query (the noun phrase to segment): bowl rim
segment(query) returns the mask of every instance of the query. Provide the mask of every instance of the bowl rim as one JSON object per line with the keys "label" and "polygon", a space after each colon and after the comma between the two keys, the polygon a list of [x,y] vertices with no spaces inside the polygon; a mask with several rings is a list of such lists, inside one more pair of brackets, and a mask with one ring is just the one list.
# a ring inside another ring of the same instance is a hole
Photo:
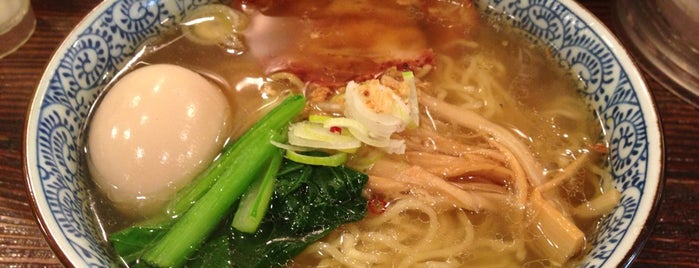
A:
{"label": "bowl rim", "polygon": [[[654,188],[646,188],[654,191],[654,196],[644,204],[650,208],[638,211],[644,213],[643,226],[635,226],[639,232],[634,234],[633,242],[625,243],[627,248],[622,255],[616,251],[621,244],[617,244],[613,253],[605,261],[606,265],[629,267],[634,261],[643,248],[657,222],[657,214],[662,198],[665,182],[665,172],[666,160],[665,141],[661,117],[655,100],[648,86],[647,78],[642,75],[642,70],[633,59],[616,34],[596,16],[585,7],[573,0],[554,0],[570,10],[590,27],[615,56],[618,60],[619,66],[629,74],[631,83],[636,90],[633,91],[647,101],[639,101],[638,105],[647,112],[644,117],[647,130],[657,130],[657,137],[648,137],[649,152],[652,147],[660,153],[656,156],[649,154],[648,167],[656,172],[647,172],[645,178],[658,179]],[[33,182],[33,170],[38,161],[29,157],[28,152],[35,153],[36,145],[30,144],[36,140],[36,133],[30,130],[35,130],[42,100],[49,82],[46,77],[50,76],[56,68],[61,57],[77,39],[77,33],[90,25],[88,23],[95,20],[114,3],[121,0],[101,1],[87,13],[73,28],[66,36],[61,45],[54,50],[44,70],[27,107],[23,131],[23,141],[22,150],[25,184],[32,211],[42,233],[50,247],[57,257],[64,265],[73,266],[81,259],[78,255],[65,253],[60,244],[67,241],[59,241],[52,230],[57,228],[45,220],[45,213],[51,213],[47,208],[43,209],[37,204],[44,198],[36,195],[36,186]],[[653,139],[658,141],[657,147],[653,145]],[[657,162],[657,171],[653,168]],[[650,123],[647,119],[653,119]]]}
{"label": "bowl rim", "polygon": [[51,75],[51,70],[55,70],[59,62],[59,59],[77,39],[77,32],[87,27],[89,22],[94,20],[100,16],[101,12],[105,11],[114,1],[101,1],[96,5],[79,21],[75,25],[67,35],[62,42],[52,53],[52,55],[44,66],[42,74],[27,107],[23,130],[22,156],[23,160],[23,165],[22,169],[24,174],[27,193],[34,218],[38,225],[49,246],[63,265],[70,266],[75,266],[74,260],[80,258],[74,254],[67,254],[60,245],[57,238],[52,231],[52,226],[47,222],[43,213],[44,209],[41,208],[38,201],[43,198],[36,195],[35,186],[32,181],[32,169],[36,168],[30,164],[37,164],[36,159],[30,159],[28,152],[36,152],[29,149],[36,147],[30,143],[36,141],[36,133],[29,130],[35,130],[42,100],[48,86],[48,81],[47,77]]}
{"label": "bowl rim", "polygon": [[[624,58],[623,61],[619,59],[619,65],[623,67],[631,67],[623,69],[633,71],[633,75],[638,79],[629,79],[631,83],[638,81],[644,90],[638,91],[634,91],[638,94],[642,94],[650,102],[643,106],[639,101],[639,105],[649,109],[654,120],[654,124],[647,124],[647,129],[652,129],[651,126],[656,128],[658,135],[658,142],[657,149],[659,153],[658,158],[656,162],[648,161],[650,167],[652,163],[658,163],[657,178],[657,185],[653,188],[654,194],[650,202],[646,202],[649,207],[646,215],[640,230],[624,255],[618,254],[613,254],[610,258],[614,255],[619,255],[618,261],[614,263],[615,267],[630,267],[643,249],[651,234],[657,222],[657,215],[662,199],[665,183],[666,151],[664,131],[662,123],[661,113],[659,112],[657,103],[648,85],[647,79],[643,74],[644,69],[640,67],[638,63],[616,33],[598,17],[586,7],[576,1],[558,0],[561,2],[567,2],[569,8],[579,9],[575,14],[583,19],[591,28],[595,27],[599,30],[603,32],[605,36],[598,35],[616,56]],[[613,45],[617,45],[615,50],[613,50]],[[596,26],[591,25],[592,21]],[[647,174],[645,178],[650,178]]]}

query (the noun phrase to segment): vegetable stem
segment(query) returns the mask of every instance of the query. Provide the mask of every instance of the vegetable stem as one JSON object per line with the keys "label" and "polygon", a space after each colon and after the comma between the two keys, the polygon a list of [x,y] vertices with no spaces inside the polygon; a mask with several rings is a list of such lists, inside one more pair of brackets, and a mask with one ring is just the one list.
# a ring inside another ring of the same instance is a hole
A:
{"label": "vegetable stem", "polygon": [[177,197],[170,202],[167,208],[167,214],[172,217],[177,217],[186,211],[211,188],[226,167],[230,166],[231,154],[233,146],[227,146],[219,157],[205,170],[197,176],[190,185],[178,192]]}
{"label": "vegetable stem", "polygon": [[229,210],[232,205],[248,187],[258,172],[267,161],[278,149],[270,143],[272,136],[288,124],[305,107],[305,98],[300,95],[294,95],[285,99],[282,103],[272,110],[259,121],[236,142],[231,149],[230,160],[221,160],[229,163],[211,188],[186,212],[182,216],[166,234],[144,253],[142,259],[149,264],[161,267],[181,267],[187,259],[195,253],[202,243],[212,232]]}
{"label": "vegetable stem", "polygon": [[280,150],[278,149],[269,160],[269,164],[265,171],[248,189],[241,198],[240,204],[236,212],[231,226],[242,232],[250,233],[254,233],[260,224],[268,208],[274,190],[275,180],[283,158]]}

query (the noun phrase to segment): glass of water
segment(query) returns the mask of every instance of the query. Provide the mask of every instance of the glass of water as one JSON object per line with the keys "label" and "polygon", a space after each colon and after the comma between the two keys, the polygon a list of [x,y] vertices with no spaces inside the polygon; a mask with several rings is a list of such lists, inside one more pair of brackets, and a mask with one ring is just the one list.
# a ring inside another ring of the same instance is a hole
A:
{"label": "glass of water", "polygon": [[699,0],[615,0],[615,11],[616,25],[620,37],[641,67],[651,76],[663,86],[695,107],[699,109]]}
{"label": "glass of water", "polygon": [[13,52],[26,42],[34,31],[36,23],[36,20],[29,0],[0,0],[0,59]]}

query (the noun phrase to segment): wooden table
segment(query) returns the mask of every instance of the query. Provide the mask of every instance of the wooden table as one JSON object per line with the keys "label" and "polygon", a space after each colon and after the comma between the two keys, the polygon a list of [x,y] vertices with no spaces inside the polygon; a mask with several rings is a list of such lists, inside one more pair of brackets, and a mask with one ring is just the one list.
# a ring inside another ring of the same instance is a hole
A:
{"label": "wooden table", "polygon": [[[12,55],[0,60],[0,266],[34,267],[62,266],[47,244],[35,220],[29,204],[24,181],[22,153],[23,128],[28,105],[40,77],[53,52],[72,29],[100,1],[92,0],[31,0],[38,20],[35,33],[26,45]],[[699,111],[680,100],[646,75],[647,80],[657,103],[663,125],[666,148],[665,187],[655,226],[644,248],[634,263],[634,267],[655,267],[661,265],[691,267],[699,267]],[[612,1],[600,0],[579,1],[612,28]]]}

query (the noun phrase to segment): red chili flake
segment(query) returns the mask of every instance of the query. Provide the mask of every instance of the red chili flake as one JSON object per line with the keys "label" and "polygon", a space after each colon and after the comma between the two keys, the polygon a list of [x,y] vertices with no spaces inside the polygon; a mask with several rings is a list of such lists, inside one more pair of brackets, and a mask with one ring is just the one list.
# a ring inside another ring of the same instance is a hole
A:
{"label": "red chili flake", "polygon": [[329,128],[331,133],[342,134],[342,128],[337,126],[333,126]]}
{"label": "red chili flake", "polygon": [[384,199],[377,197],[373,197],[366,202],[368,202],[367,207],[370,212],[374,214],[381,214],[386,211],[387,203]]}
{"label": "red chili flake", "polygon": [[590,143],[589,148],[596,152],[603,154],[607,154],[609,150],[609,149],[606,144],[602,143],[597,143],[595,144],[591,144]]}

